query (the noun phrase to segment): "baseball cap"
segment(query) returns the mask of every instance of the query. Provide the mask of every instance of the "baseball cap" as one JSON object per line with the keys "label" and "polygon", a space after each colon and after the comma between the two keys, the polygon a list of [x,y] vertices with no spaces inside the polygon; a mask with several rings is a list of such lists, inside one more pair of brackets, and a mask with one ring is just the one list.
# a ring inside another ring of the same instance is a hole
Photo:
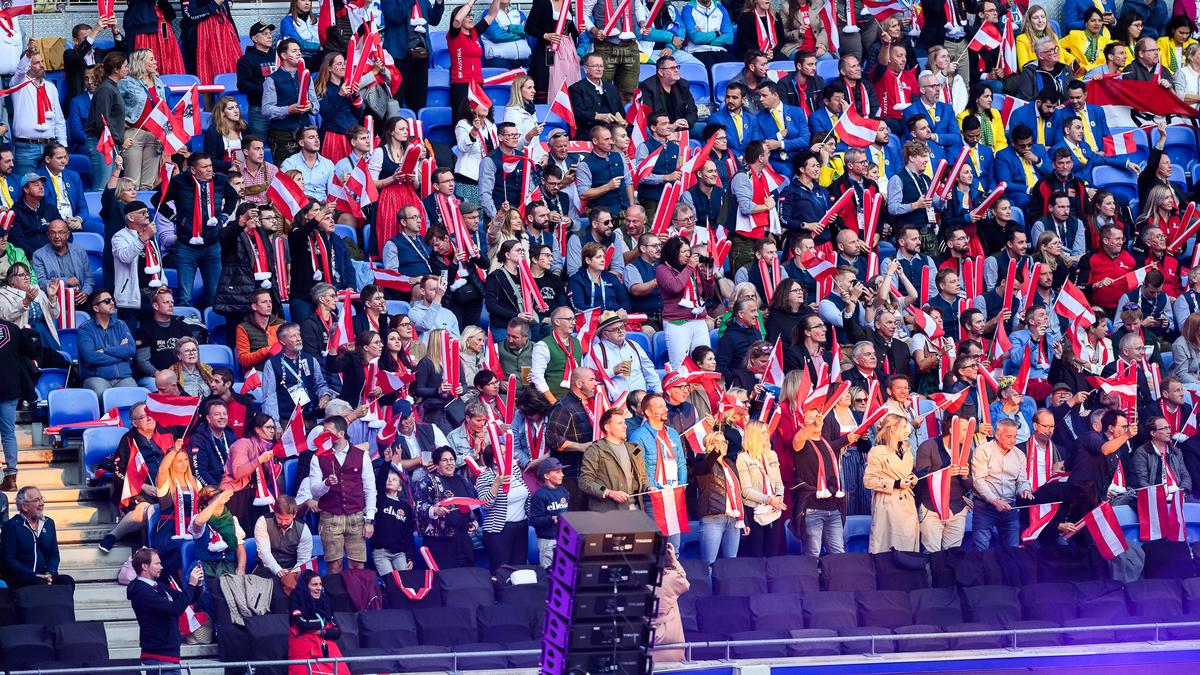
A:
{"label": "baseball cap", "polygon": [[403,418],[411,417],[413,414],[413,405],[408,401],[401,398],[394,407],[395,412]]}
{"label": "baseball cap", "polygon": [[537,468],[537,474],[540,478],[544,478],[546,474],[556,470],[560,470],[564,467],[557,458],[551,457],[545,457],[539,461]]}
{"label": "baseball cap", "polygon": [[46,178],[36,173],[31,172],[26,174],[22,177],[21,184],[22,188],[32,182],[41,181],[45,182]]}
{"label": "baseball cap", "polygon": [[268,30],[274,31],[276,27],[274,24],[269,24],[261,21],[253,24],[250,29],[248,35],[252,36],[263,31]]}

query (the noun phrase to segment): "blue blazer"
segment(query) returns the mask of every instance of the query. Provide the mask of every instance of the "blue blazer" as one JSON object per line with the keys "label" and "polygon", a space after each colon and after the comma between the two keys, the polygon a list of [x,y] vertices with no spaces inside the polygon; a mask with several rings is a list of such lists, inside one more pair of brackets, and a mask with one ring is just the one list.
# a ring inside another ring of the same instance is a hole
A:
{"label": "blue blazer", "polygon": [[976,172],[976,178],[984,187],[988,191],[994,187],[996,183],[993,173],[993,169],[995,154],[991,148],[979,143],[975,148],[977,150],[978,160],[977,165],[969,156],[967,161],[971,163]]}
{"label": "blue blazer", "polygon": [[[1038,123],[1036,116],[1036,103],[1031,103],[1017,109],[1011,115],[1006,132],[1008,142],[1012,144],[1012,130],[1019,125],[1024,125],[1034,131],[1034,144],[1039,144],[1037,127]],[[1057,140],[1057,132],[1056,115],[1040,121],[1045,130],[1045,145],[1053,145]]]}
{"label": "blue blazer", "polygon": [[[783,115],[785,127],[782,150],[771,153],[771,166],[789,179],[794,173],[789,156],[810,147],[811,138],[807,117],[802,108],[785,105],[783,107]],[[771,111],[763,110],[756,115],[761,139],[778,139],[778,128]],[[782,153],[788,153],[789,157],[785,159]]]}
{"label": "blue blazer", "polygon": [[90,110],[91,97],[84,92],[69,101],[67,116],[68,152],[74,154],[87,154],[87,138],[85,130],[85,126]]}
{"label": "blue blazer", "polygon": [[[61,179],[67,192],[67,197],[71,205],[73,214],[85,221],[91,217],[85,196],[83,183],[79,173],[67,168],[62,171]],[[56,208],[59,199],[54,182],[50,178],[48,170],[44,166],[37,170],[38,175],[46,177],[46,185],[45,202]]]}
{"label": "blue blazer", "polygon": [[[1099,166],[1111,166],[1124,168],[1127,159],[1123,157],[1110,157],[1092,150],[1086,143],[1080,143],[1080,150],[1084,157],[1085,163],[1083,167],[1077,167],[1075,173],[1090,183],[1095,168]],[[1061,141],[1046,152],[1049,157],[1053,157],[1055,151],[1060,148],[1069,149],[1065,141]]]}
{"label": "blue blazer", "polygon": [[[1094,0],[1065,0],[1063,7],[1063,13],[1062,34],[1065,35],[1072,30],[1081,30],[1085,27],[1083,18],[1086,11],[1095,6]],[[1101,0],[1101,4],[1106,12],[1116,15],[1115,0]]]}
{"label": "blue blazer", "polygon": [[755,115],[743,108],[742,122],[745,127],[742,138],[738,140],[731,114],[722,106],[719,110],[711,114],[705,125],[721,124],[726,129],[729,149],[734,153],[739,160],[743,158],[746,145],[752,140],[760,140],[762,136]]}
{"label": "blue blazer", "polygon": [[903,112],[902,121],[906,126],[909,119],[919,116],[923,117],[929,122],[932,133],[936,134],[938,139],[936,144],[946,150],[948,154],[956,158],[961,149],[963,142],[960,129],[953,109],[949,104],[939,101],[935,103],[933,116],[931,117],[922,100],[918,99],[908,106]]}
{"label": "blue blazer", "polygon": [[592,284],[586,268],[582,267],[568,279],[567,292],[571,307],[577,311],[582,311],[599,307],[605,310],[615,311],[629,307],[629,297],[624,284],[611,272],[605,271],[601,273],[601,285]]}
{"label": "blue blazer", "polygon": [[[903,163],[899,151],[891,145],[887,145],[882,148],[883,156],[883,166],[879,166],[881,177],[888,179],[903,169]],[[868,160],[878,164],[874,147],[869,147],[865,149],[868,155]]]}
{"label": "blue blazer", "polygon": [[[1106,115],[1101,107],[1093,104],[1085,104],[1088,123],[1099,150],[1103,149],[1103,139],[1111,135],[1106,119]],[[1058,110],[1052,118],[1053,130],[1055,137],[1051,143],[1056,144],[1063,140],[1063,125],[1067,118],[1078,116],[1074,110],[1068,106]]]}
{"label": "blue blazer", "polygon": [[828,111],[823,107],[813,111],[808,120],[810,133],[813,138],[831,132],[835,124]]}
{"label": "blue blazer", "polygon": [[[996,153],[993,165],[993,176],[996,183],[1003,182],[1007,183],[1006,196],[1023,193],[1027,193],[1029,186],[1026,181],[1025,173],[1020,159],[1011,145]],[[1032,150],[1042,162],[1034,168],[1035,176],[1039,179],[1051,173],[1051,164],[1044,147],[1034,144]]]}

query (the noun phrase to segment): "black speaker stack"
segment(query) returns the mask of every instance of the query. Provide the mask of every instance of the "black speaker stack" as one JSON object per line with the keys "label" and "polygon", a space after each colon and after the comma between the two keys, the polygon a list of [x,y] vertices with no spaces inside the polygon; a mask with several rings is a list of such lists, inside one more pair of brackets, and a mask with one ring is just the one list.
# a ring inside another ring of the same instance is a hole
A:
{"label": "black speaker stack", "polygon": [[652,621],[657,611],[655,592],[661,578],[661,561],[665,540],[652,520],[640,511],[605,512],[570,512],[560,518],[559,534],[548,585],[547,608],[543,630],[542,673],[549,675],[646,674],[653,670],[650,648],[653,643]]}

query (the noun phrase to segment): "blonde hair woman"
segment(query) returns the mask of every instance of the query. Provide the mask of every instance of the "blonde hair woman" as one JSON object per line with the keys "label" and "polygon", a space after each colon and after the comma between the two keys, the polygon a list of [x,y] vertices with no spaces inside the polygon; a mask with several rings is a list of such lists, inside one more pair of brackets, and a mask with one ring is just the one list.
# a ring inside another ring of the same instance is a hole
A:
{"label": "blonde hair woman", "polygon": [[1046,11],[1041,5],[1030,5],[1026,11],[1022,24],[1023,28],[1022,33],[1016,37],[1016,44],[1018,63],[1018,68],[1023,68],[1025,64],[1036,60],[1034,46],[1039,39],[1049,38],[1059,43],[1059,38],[1050,22]]}
{"label": "blonde hair woman", "polygon": [[533,142],[536,142],[543,130],[544,125],[538,122],[536,118],[535,106],[536,86],[533,79],[527,75],[519,75],[512,82],[509,102],[504,110],[503,121],[515,124],[519,135],[518,151]]}
{"label": "blonde hair woman", "polygon": [[746,423],[742,443],[742,451],[737,455],[736,465],[745,508],[750,514],[746,522],[750,530],[743,538],[739,547],[740,557],[764,557],[782,555],[785,550],[783,523],[780,517],[786,508],[783,498],[784,488],[780,474],[777,454],[771,448],[766,424],[752,419]]}
{"label": "blonde hair woman", "polygon": [[437,425],[447,432],[453,428],[446,422],[444,409],[455,397],[463,393],[462,385],[456,390],[452,390],[449,383],[445,381],[444,374],[445,355],[442,346],[443,336],[447,331],[443,329],[433,329],[426,334],[425,354],[417,363],[415,369],[415,380],[411,386],[411,392],[421,406],[422,414],[422,421]]}
{"label": "blonde hair woman", "polygon": [[486,367],[486,360],[485,349],[486,335],[482,329],[474,325],[470,325],[461,330],[460,343],[461,381],[464,388],[472,388],[472,384],[476,374]]}
{"label": "blonde hair woman", "polygon": [[[129,57],[129,74],[117,84],[125,106],[125,122],[132,127],[136,125],[148,101],[153,105],[153,99],[166,101],[166,89],[158,74],[158,64],[152,51],[148,49],[137,49]],[[137,182],[141,190],[151,189],[158,177],[159,159],[159,142],[153,134],[143,128],[130,130],[126,135],[122,155],[125,174]]]}
{"label": "blonde hair woman", "polygon": [[864,486],[873,491],[872,516],[869,543],[869,553],[881,553],[893,548],[902,551],[917,551],[919,546],[919,524],[913,490],[918,481],[914,473],[914,454],[907,441],[913,429],[906,417],[888,413],[880,423],[875,438],[876,445],[872,447],[867,457],[867,465],[864,477]]}
{"label": "blonde hair woman", "polygon": [[190,525],[197,512],[196,506],[197,498],[202,486],[193,473],[190,451],[173,449],[167,452],[159,466],[155,481],[160,512],[158,523],[150,543],[159,553],[164,569],[175,577],[181,572],[181,562],[180,550],[183,543],[192,539]]}

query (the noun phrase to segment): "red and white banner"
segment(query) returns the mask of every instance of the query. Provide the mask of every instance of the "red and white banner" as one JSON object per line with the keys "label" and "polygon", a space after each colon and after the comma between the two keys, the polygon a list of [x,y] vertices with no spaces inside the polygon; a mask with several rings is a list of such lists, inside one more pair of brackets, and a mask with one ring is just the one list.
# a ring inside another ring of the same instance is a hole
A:
{"label": "red and white banner", "polygon": [[355,336],[352,319],[352,313],[351,294],[347,293],[343,296],[342,308],[334,328],[330,331],[326,350],[329,355],[336,355],[341,347],[354,345]]}
{"label": "red and white banner", "polygon": [[650,499],[656,524],[665,537],[690,532],[684,491],[686,487],[681,485],[650,492]]}
{"label": "red and white banner", "polygon": [[1103,137],[1104,154],[1108,156],[1118,156],[1129,155],[1137,151],[1137,147],[1136,138],[1137,134],[1144,133],[1139,129],[1134,129],[1129,131]]}
{"label": "red and white banner", "polygon": [[133,498],[140,493],[145,483],[149,478],[149,469],[136,443],[129,441],[131,450],[122,487],[122,493],[120,502],[122,506],[128,505]]}
{"label": "red and white banner", "polygon": [[975,51],[994,50],[1000,48],[1002,41],[1002,37],[1000,28],[994,24],[983,20],[979,29],[974,37],[968,45],[968,50]]}
{"label": "red and white banner", "polygon": [[773,385],[782,387],[785,373],[783,363],[783,354],[781,340],[781,335],[776,341],[772,348],[770,355],[770,359],[765,372],[764,372],[762,381],[764,385]]}
{"label": "red and white banner", "polygon": [[952,478],[950,466],[926,475],[931,501],[939,519],[944,520],[950,519],[953,515],[950,503],[950,491]]}
{"label": "red and white banner", "polygon": [[879,121],[860,115],[853,106],[847,106],[845,110],[832,130],[842,142],[851,147],[862,148],[868,147],[874,142],[878,129]]}
{"label": "red and white banner", "polygon": [[931,340],[935,340],[943,336],[943,328],[936,321],[933,316],[923,310],[911,305],[907,308],[912,315],[915,328],[923,333]]}
{"label": "red and white banner", "polygon": [[1102,556],[1106,560],[1111,560],[1123,554],[1128,549],[1128,544],[1123,533],[1118,519],[1110,502],[1103,502],[1076,524],[1076,528],[1086,526],[1088,531]]}
{"label": "red and white banner", "polygon": [[4,3],[0,12],[0,16],[10,19],[25,15],[32,15],[34,12],[34,4],[33,0],[10,0],[12,2]]}
{"label": "red and white banner", "polygon": [[300,185],[284,171],[279,171],[275,175],[266,192],[267,199],[281,214],[286,222],[292,222],[309,201]]}
{"label": "red and white banner", "polygon": [[573,137],[576,130],[576,122],[572,104],[569,97],[568,88],[568,83],[564,81],[550,103],[549,111],[559,116],[568,126]]}
{"label": "red and white banner", "polygon": [[1137,490],[1139,537],[1142,541],[1150,541],[1164,539],[1169,541],[1182,542],[1187,540],[1186,526],[1183,510],[1183,492],[1178,490],[1169,495],[1167,485],[1159,484]]}
{"label": "red and white banner", "polygon": [[154,392],[147,395],[146,406],[147,414],[154,419],[160,427],[185,427],[190,424],[196,412],[200,402],[200,397],[178,396],[171,396]]}
{"label": "red and white banner", "polygon": [[1029,509],[1029,526],[1022,532],[1021,537],[1023,543],[1029,543],[1037,539],[1040,534],[1045,528],[1054,518],[1062,502],[1057,502],[1053,503],[1032,505]]}
{"label": "red and white banner", "polygon": [[67,285],[65,279],[59,279],[57,287],[56,300],[59,310],[59,316],[57,322],[57,328],[60,330],[77,328],[76,313],[76,289]]}
{"label": "red and white banner", "polygon": [[295,406],[291,416],[283,430],[279,443],[280,447],[275,453],[276,457],[281,454],[285,457],[295,457],[308,450],[307,438],[304,429],[304,423],[301,406]]}
{"label": "red and white banner", "polygon": [[1082,321],[1084,328],[1089,327],[1095,323],[1096,317],[1087,298],[1079,288],[1068,279],[1064,283],[1055,302],[1053,311],[1058,314],[1067,318],[1069,322]]}

